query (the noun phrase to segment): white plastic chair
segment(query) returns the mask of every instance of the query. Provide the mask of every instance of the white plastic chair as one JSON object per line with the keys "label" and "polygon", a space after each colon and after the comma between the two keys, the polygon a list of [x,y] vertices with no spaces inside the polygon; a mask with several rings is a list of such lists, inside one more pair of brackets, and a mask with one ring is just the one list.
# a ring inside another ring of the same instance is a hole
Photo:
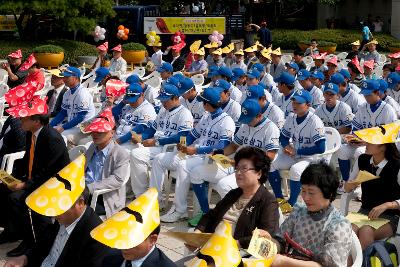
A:
{"label": "white plastic chair", "polygon": [[334,57],[336,55],[334,54],[329,54],[325,56],[325,61],[327,61]]}
{"label": "white plastic chair", "polygon": [[153,72],[146,76],[141,78],[144,82],[145,81],[153,77],[160,77],[160,73],[157,71],[153,71]]}
{"label": "white plastic chair", "polygon": [[9,87],[6,83],[0,83],[0,98],[4,96],[7,91],[8,93]]}
{"label": "white plastic chair", "polygon": [[[341,144],[341,137],[339,133],[335,128],[329,127],[325,127],[326,145],[326,149],[324,153],[322,154],[316,155],[313,157],[313,161],[315,161],[323,159],[328,165],[330,162],[333,154],[340,148]],[[284,192],[286,196],[289,194],[289,190],[287,181],[290,177],[289,176],[289,170],[280,170],[280,175],[281,175]]]}
{"label": "white plastic chair", "polygon": [[195,86],[202,86],[204,82],[204,76],[201,74],[195,74],[197,75],[193,75],[191,78]]}
{"label": "white plastic chair", "polygon": [[361,245],[357,236],[353,230],[351,235],[352,241],[352,245],[350,250],[350,254],[352,258],[353,262],[352,267],[360,267],[362,266],[363,256]]}
{"label": "white plastic chair", "polygon": [[8,78],[8,74],[6,70],[2,69],[0,69],[0,84],[3,83],[7,83]]}
{"label": "white plastic chair", "polygon": [[342,52],[337,55],[338,60],[342,61],[343,60],[347,57],[348,53],[346,52]]}
{"label": "white plastic chair", "polygon": [[81,80],[85,80],[89,78],[89,77],[96,76],[95,73],[95,69],[94,69],[86,75],[82,76],[81,79]]}
{"label": "white plastic chair", "polygon": [[15,160],[23,158],[25,151],[20,151],[22,152],[17,152],[9,154],[4,155],[3,158],[1,165],[1,169],[5,170],[7,173],[11,174],[13,169],[13,167]]}
{"label": "white plastic chair", "polygon": [[303,60],[306,65],[311,65],[309,64],[313,63],[313,58],[310,56],[305,56],[303,59]]}
{"label": "white plastic chair", "polygon": [[80,155],[86,152],[87,149],[85,145],[79,145],[77,146],[76,146],[70,149],[68,152],[70,160],[72,161],[78,157]]}
{"label": "white plastic chair", "polygon": [[161,85],[162,79],[158,77],[157,77],[154,76],[149,79],[145,81],[145,85],[146,84],[154,88],[159,88]]}
{"label": "white plastic chair", "polygon": [[386,55],[382,54],[380,54],[380,56],[379,65],[383,65],[386,61],[387,60]]}
{"label": "white plastic chair", "polygon": [[291,61],[292,60],[292,56],[287,54],[283,55],[281,57],[282,64],[283,63],[285,64]]}
{"label": "white plastic chair", "polygon": [[144,77],[146,71],[145,67],[135,67],[132,73],[133,74],[137,74],[140,78]]}

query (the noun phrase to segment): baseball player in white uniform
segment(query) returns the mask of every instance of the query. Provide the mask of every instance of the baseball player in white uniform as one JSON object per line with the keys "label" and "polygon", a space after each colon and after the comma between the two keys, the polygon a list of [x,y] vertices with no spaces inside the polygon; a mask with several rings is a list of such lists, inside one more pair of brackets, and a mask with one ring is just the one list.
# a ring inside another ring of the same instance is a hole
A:
{"label": "baseball player in white uniform", "polygon": [[149,103],[153,105],[156,111],[159,111],[161,107],[161,103],[157,98],[159,94],[159,90],[143,82],[140,77],[136,74],[134,74],[127,77],[126,82],[126,83],[130,84],[137,83],[142,87],[144,93],[144,97]]}
{"label": "baseball player in white uniform", "polygon": [[[182,158],[178,155],[173,155],[166,153],[162,153],[156,156],[152,164],[152,172],[150,180],[150,185],[156,187],[160,192],[166,170],[177,170],[177,178],[175,190],[175,198],[173,206],[168,213],[161,217],[161,221],[166,222],[174,222],[180,219],[187,217],[187,195],[189,191],[191,178],[194,176],[199,178],[210,177],[220,176],[217,172],[222,172],[227,175],[226,171],[213,164],[207,164],[205,154],[209,154],[215,149],[223,149],[231,142],[235,129],[235,124],[231,117],[220,109],[220,94],[218,89],[208,87],[199,96],[199,100],[204,101],[204,108],[207,112],[193,129],[187,136],[186,145],[178,144],[178,150],[188,156]],[[194,190],[204,190],[204,183],[193,185]]]}
{"label": "baseball player in white uniform", "polygon": [[[313,113],[309,111],[312,101],[312,95],[306,90],[298,90],[292,97],[293,113],[289,114],[281,131],[280,138],[280,143],[283,149],[278,152],[278,156],[272,164],[271,172],[269,176],[269,181],[282,210],[285,213],[291,211],[294,204],[296,203],[301,190],[300,177],[305,168],[314,160],[317,154],[321,154],[325,152],[325,131],[323,123],[320,118]],[[290,197],[287,203],[283,196],[281,186],[281,178],[279,174],[279,170],[286,170],[289,169],[290,187]]]}
{"label": "baseball player in white uniform", "polygon": [[257,101],[258,101],[259,105],[260,105],[263,116],[271,121],[276,124],[276,126],[280,129],[283,127],[285,120],[284,114],[282,110],[277,106],[274,103],[270,102],[266,99],[265,90],[259,85],[254,85],[247,88],[247,96],[246,100],[249,99],[253,99]]}
{"label": "baseball player in white uniform", "polygon": [[[152,127],[150,128],[142,134],[149,138],[141,142],[144,147],[141,146],[132,150],[131,153],[131,181],[132,189],[135,195],[138,196],[145,192],[148,188],[148,168],[151,161],[155,156],[163,151],[163,144],[179,143],[179,135],[185,134],[185,132],[190,131],[193,125],[193,118],[189,110],[181,105],[179,99],[179,92],[177,87],[171,84],[165,84],[158,98],[162,102],[163,106],[153,123]],[[135,143],[140,143],[140,140],[131,139]]]}
{"label": "baseball player in white uniform", "polygon": [[381,79],[378,80],[378,81],[380,85],[379,90],[381,99],[393,107],[393,108],[396,112],[397,116],[397,118],[400,118],[400,107],[399,103],[394,100],[391,96],[387,95],[388,88],[388,84],[385,80]]}
{"label": "baseball player in white uniform", "polygon": [[273,79],[272,75],[267,72],[266,73],[265,67],[264,65],[260,63],[257,63],[252,66],[253,69],[257,69],[260,73],[260,78],[259,78],[261,83],[265,84],[267,87],[271,87],[276,86],[276,84]]}
{"label": "baseball player in white uniform", "polygon": [[315,86],[313,84],[310,78],[311,78],[311,73],[308,71],[304,69],[300,70],[297,75],[297,79],[302,87],[304,89],[308,91],[309,91],[313,98],[312,105],[314,109],[318,108],[324,101],[323,96],[323,94],[321,90]]}
{"label": "baseball player in white uniform", "polygon": [[132,137],[132,131],[141,135],[143,140],[150,138],[146,136],[145,137],[144,132],[148,132],[148,128],[152,127],[153,122],[157,116],[154,107],[145,99],[143,90],[140,84],[134,83],[126,88],[126,93],[123,101],[122,101],[117,105],[112,108],[112,113],[118,126],[117,126],[115,134],[116,142],[126,148],[130,152],[132,148],[137,148],[139,145],[131,143]]}
{"label": "baseball player in white uniform", "polygon": [[[393,122],[398,118],[393,108],[388,104],[380,99],[379,87],[380,85],[377,80],[366,80],[361,82],[361,94],[363,94],[367,102],[362,105],[356,113],[352,123],[352,130],[354,131],[377,126]],[[361,154],[365,152],[365,146],[361,143],[353,143],[349,142],[348,144],[342,144],[338,152],[338,161],[343,180],[346,181],[349,179],[350,169],[350,159],[353,158],[357,159]],[[344,140],[350,140],[348,136]]]}
{"label": "baseball player in white uniform", "polygon": [[232,80],[233,75],[232,71],[227,67],[226,66],[222,66],[217,69],[213,78],[214,82],[214,84],[211,85],[214,86],[218,86],[216,85],[215,85],[215,81],[221,79],[227,81],[230,85],[229,89],[230,93],[230,97],[234,100],[238,102],[240,102],[240,101],[242,97],[242,92],[235,86],[231,83],[231,78]]}
{"label": "baseball player in white uniform", "polygon": [[[64,77],[64,83],[70,88],[64,93],[61,110],[49,124],[68,139],[69,144],[73,146],[79,144],[79,140],[85,137],[85,136],[77,126],[81,123],[87,121],[95,116],[95,108],[93,102],[93,98],[89,91],[82,87],[80,83],[80,78],[81,74],[80,69],[69,66],[62,74]],[[63,124],[64,118],[67,118],[67,122]]]}
{"label": "baseball player in white uniform", "polygon": [[221,80],[216,80],[214,83],[215,88],[219,90],[221,99],[220,98],[221,103],[221,107],[223,111],[229,115],[234,121],[236,125],[237,129],[239,126],[238,119],[239,119],[241,112],[241,108],[239,103],[230,98],[230,85],[227,81],[220,79]]}
{"label": "baseball player in white uniform", "polygon": [[243,98],[243,93],[244,95],[247,87],[246,84],[246,72],[243,70],[239,68],[233,68],[232,70],[232,74],[233,74],[231,79],[235,84],[235,86],[242,92],[242,96]]}
{"label": "baseball player in white uniform", "polygon": [[324,91],[323,95],[326,102],[318,107],[315,113],[323,122],[326,127],[332,127],[338,130],[339,134],[348,134],[351,130],[351,126],[354,115],[351,111],[351,109],[346,103],[339,101],[339,88],[336,84],[332,83],[326,83],[324,87]]}
{"label": "baseball player in white uniform", "polygon": [[[259,71],[255,68],[253,68],[249,70],[246,75],[247,77],[246,82],[246,86],[248,87],[254,85],[258,85],[262,86],[265,90],[265,94],[267,99],[269,102],[273,102],[273,98],[270,92],[266,89],[266,85],[261,83],[260,84],[260,79],[261,75]],[[240,102],[241,104],[246,99],[246,95],[244,93]]]}
{"label": "baseball player in white uniform", "polygon": [[188,109],[191,113],[193,117],[194,121],[194,127],[199,122],[205,111],[204,110],[203,103],[197,99],[198,92],[194,85],[193,81],[189,78],[184,77],[178,84],[178,89],[181,96],[180,99],[181,104]]}
{"label": "baseball player in white uniform", "polygon": [[339,92],[341,96],[340,101],[344,102],[350,106],[353,114],[356,114],[360,106],[364,104],[365,103],[365,99],[359,94],[355,91],[351,90],[342,74],[338,73],[335,74],[330,77],[330,82],[337,84],[339,87]]}
{"label": "baseball player in white uniform", "polygon": [[345,80],[348,84],[350,89],[354,90],[356,93],[360,93],[361,90],[356,84],[352,83],[350,72],[346,69],[342,68],[338,73],[340,73],[345,79]]}
{"label": "baseball player in white uniform", "polygon": [[282,94],[281,97],[274,103],[284,112],[285,118],[292,112],[293,112],[292,101],[292,97],[294,94],[294,84],[295,80],[294,76],[293,76],[286,72],[282,72],[282,73],[279,77],[275,79],[275,82],[278,83],[278,88],[281,94]]}
{"label": "baseball player in white uniform", "polygon": [[388,75],[387,80],[388,85],[389,89],[386,93],[394,99],[395,99],[397,103],[400,103],[400,74],[396,72],[393,72]]}

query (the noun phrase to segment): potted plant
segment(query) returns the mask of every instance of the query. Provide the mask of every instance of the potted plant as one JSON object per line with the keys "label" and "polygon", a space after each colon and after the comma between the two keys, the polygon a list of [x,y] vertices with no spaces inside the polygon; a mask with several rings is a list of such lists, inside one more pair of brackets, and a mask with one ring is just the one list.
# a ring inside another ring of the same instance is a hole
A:
{"label": "potted plant", "polygon": [[390,43],[390,46],[389,44],[388,48],[391,53],[395,53],[400,52],[400,42],[393,42],[395,43]]}
{"label": "potted plant", "polygon": [[326,52],[329,54],[333,54],[336,50],[337,46],[337,44],[333,42],[324,41],[320,41],[318,45],[319,50],[321,53]]}
{"label": "potted plant", "polygon": [[144,61],[145,57],[146,47],[143,45],[139,43],[134,43],[133,42],[122,45],[122,57],[128,62],[126,63],[134,64],[138,64]]}
{"label": "potted plant", "polygon": [[54,45],[45,45],[41,46],[38,46],[33,49],[34,55],[37,61],[41,67],[57,67],[63,62],[64,58],[64,50],[62,47]]}

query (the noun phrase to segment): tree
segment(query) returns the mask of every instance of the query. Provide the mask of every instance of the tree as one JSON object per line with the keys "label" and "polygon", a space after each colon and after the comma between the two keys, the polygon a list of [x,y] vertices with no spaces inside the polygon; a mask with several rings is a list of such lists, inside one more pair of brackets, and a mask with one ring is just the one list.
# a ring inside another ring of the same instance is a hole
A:
{"label": "tree", "polygon": [[36,30],[38,29],[40,23],[44,24],[51,21],[58,28],[65,31],[72,31],[76,34],[79,30],[83,33],[88,33],[92,31],[97,22],[105,17],[116,15],[112,8],[114,4],[114,0],[26,0],[2,0],[0,7],[0,14],[10,14],[14,15],[15,22],[21,39],[34,39]]}

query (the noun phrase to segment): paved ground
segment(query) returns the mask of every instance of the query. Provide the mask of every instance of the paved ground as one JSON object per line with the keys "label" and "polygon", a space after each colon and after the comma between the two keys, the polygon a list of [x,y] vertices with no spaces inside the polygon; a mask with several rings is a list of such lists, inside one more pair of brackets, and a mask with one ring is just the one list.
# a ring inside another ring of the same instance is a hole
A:
{"label": "paved ground", "polygon": [[[158,240],[158,247],[169,257],[174,261],[181,259],[185,253],[185,247],[183,243],[171,238],[166,236],[161,233]],[[178,223],[166,224],[162,223],[161,232],[174,231],[188,231],[189,229],[186,221],[176,222]],[[10,244],[0,245],[0,267],[3,267],[6,260],[6,252],[18,245],[18,242]],[[353,200],[350,203],[349,211],[356,211],[360,208],[360,203]],[[340,197],[334,201],[335,207],[339,208],[340,204]],[[212,203],[216,203],[217,197],[214,192],[212,199]],[[190,207],[190,212],[192,209],[194,207]],[[191,203],[190,199],[188,203]],[[188,194],[191,196],[193,194]],[[189,214],[191,216],[191,212]]]}

